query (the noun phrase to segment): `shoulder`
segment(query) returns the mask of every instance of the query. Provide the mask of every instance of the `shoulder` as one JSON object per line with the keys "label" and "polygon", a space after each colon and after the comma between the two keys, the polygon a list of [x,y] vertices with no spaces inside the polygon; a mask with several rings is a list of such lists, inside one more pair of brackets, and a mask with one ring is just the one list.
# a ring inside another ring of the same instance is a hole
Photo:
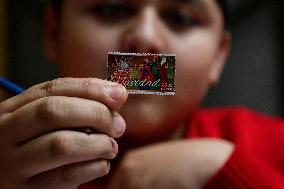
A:
{"label": "shoulder", "polygon": [[249,108],[240,106],[233,106],[235,107],[230,107],[210,108],[197,110],[192,113],[190,117],[190,122],[187,132],[187,136],[219,137],[226,138],[232,140],[245,137],[268,136],[267,134],[269,133],[273,136],[282,135],[283,137],[284,131],[284,122],[282,118],[278,118],[263,113],[257,112]]}
{"label": "shoulder", "polygon": [[207,120],[211,122],[214,121],[219,121],[238,122],[248,122],[248,120],[251,124],[256,123],[268,123],[278,125],[283,125],[284,123],[284,122],[283,118],[277,117],[260,112],[254,110],[250,108],[242,106],[234,106],[230,107],[224,107],[210,108],[200,109],[193,112],[191,116],[192,119],[207,121]]}

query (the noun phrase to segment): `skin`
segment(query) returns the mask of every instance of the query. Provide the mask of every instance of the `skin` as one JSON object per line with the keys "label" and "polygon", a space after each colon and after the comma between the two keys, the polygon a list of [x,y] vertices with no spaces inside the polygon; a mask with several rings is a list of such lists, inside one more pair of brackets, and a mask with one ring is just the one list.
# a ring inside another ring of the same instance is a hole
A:
{"label": "skin", "polygon": [[[24,93],[0,103],[0,148],[7,152],[0,157],[0,188],[19,189],[34,188],[63,189],[76,188],[81,184],[106,175],[110,169],[109,160],[115,158],[118,152],[118,145],[114,139],[123,136],[119,143],[120,153],[113,165],[116,169],[104,180],[108,188],[173,188],[179,183],[179,188],[202,188],[208,180],[226,161],[234,149],[233,144],[223,140],[195,139],[181,140],[182,128],[188,123],[188,114],[198,107],[209,87],[218,83],[229,49],[229,36],[223,29],[223,21],[221,13],[216,3],[210,0],[203,0],[196,4],[182,4],[175,1],[141,0],[133,4],[129,1],[121,1],[132,8],[133,13],[125,15],[125,10],[114,16],[109,9],[95,9],[107,2],[107,6],[111,1],[87,0],[65,0],[59,17],[51,7],[47,8],[45,24],[45,51],[48,59],[58,63],[63,77],[70,78],[59,79],[34,86]],[[110,51],[175,53],[177,57],[176,95],[168,97],[137,95],[128,96],[125,88],[117,84],[102,80],[106,74],[106,54]],[[186,24],[172,19],[172,12],[180,14],[185,17]],[[97,131],[89,135],[79,130],[88,126]]]}

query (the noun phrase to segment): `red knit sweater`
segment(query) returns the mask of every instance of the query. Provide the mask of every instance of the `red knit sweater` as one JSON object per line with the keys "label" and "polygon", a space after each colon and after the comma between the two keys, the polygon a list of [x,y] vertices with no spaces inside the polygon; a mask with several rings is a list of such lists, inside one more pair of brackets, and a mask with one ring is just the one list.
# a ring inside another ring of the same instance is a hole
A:
{"label": "red knit sweater", "polygon": [[[239,107],[232,108],[223,108],[198,111],[193,114],[186,134],[186,138],[221,138],[232,142],[237,146],[229,159],[225,164],[210,180],[205,187],[207,189],[284,189],[284,121],[279,119],[272,118],[262,114],[253,112],[245,108]],[[81,186],[80,189],[93,189],[95,188],[89,185]]]}

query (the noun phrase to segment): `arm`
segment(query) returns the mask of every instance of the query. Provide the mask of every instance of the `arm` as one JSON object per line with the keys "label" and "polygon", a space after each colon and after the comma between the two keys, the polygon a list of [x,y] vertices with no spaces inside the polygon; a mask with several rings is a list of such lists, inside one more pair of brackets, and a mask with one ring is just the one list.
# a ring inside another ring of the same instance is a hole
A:
{"label": "arm", "polygon": [[229,157],[234,147],[231,143],[223,140],[215,139],[196,139],[192,140],[181,140],[168,142],[152,145],[129,151],[124,157],[120,163],[117,170],[113,174],[108,189],[133,189],[137,188],[146,189],[170,189],[174,188],[187,189],[201,189],[208,181],[224,164]]}

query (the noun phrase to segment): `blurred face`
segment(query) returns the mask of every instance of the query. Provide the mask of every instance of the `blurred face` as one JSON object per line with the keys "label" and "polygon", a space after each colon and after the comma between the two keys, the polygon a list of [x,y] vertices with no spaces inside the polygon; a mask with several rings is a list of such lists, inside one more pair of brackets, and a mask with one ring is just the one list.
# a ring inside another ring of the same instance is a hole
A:
{"label": "blurred face", "polygon": [[173,134],[178,126],[182,124],[191,111],[199,105],[209,86],[217,82],[226,56],[228,43],[224,34],[222,16],[218,6],[215,1],[209,0],[83,0],[64,0],[60,19],[49,10],[47,21],[46,38],[47,56],[53,61],[58,62],[63,76],[72,77],[92,77],[106,79],[106,69],[107,53],[115,51],[124,52],[135,52],[172,53],[176,54],[176,96],[130,95],[128,100],[122,112],[127,124],[126,139],[145,140],[151,141],[165,138]]}

